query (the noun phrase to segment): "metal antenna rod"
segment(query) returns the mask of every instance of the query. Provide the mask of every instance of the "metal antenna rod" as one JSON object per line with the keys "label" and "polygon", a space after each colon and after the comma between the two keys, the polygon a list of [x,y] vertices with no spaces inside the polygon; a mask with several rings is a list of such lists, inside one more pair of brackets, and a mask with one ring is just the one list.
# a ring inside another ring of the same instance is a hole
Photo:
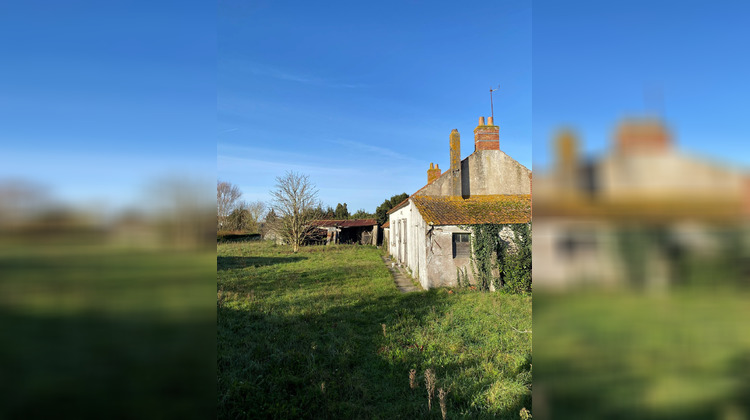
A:
{"label": "metal antenna rod", "polygon": [[499,89],[499,85],[497,88],[490,88],[491,106],[491,115],[494,122],[494,108],[492,94],[495,91]]}
{"label": "metal antenna rod", "polygon": [[494,108],[493,104],[492,95],[493,90],[491,87],[490,91],[491,103],[491,115],[494,122]]}

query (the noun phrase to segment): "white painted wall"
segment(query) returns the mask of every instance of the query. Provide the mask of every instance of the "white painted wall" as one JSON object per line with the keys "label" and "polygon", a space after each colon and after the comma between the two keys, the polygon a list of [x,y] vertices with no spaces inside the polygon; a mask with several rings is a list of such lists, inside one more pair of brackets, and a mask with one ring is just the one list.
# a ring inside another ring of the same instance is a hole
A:
{"label": "white painted wall", "polygon": [[397,262],[408,268],[414,278],[419,280],[423,288],[428,289],[430,286],[428,275],[426,253],[426,225],[422,217],[411,200],[408,204],[402,208],[390,214],[389,218],[391,229],[391,239],[389,252]]}

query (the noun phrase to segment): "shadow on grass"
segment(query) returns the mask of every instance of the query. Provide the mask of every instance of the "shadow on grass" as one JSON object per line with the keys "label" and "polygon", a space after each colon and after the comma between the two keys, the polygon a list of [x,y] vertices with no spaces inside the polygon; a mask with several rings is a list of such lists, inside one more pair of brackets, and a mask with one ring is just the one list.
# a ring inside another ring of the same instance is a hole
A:
{"label": "shadow on grass", "polygon": [[746,307],[746,296],[740,293],[730,298],[721,294],[676,294],[656,298],[637,294],[609,295],[592,293],[588,295],[557,295],[537,294],[534,298],[534,338],[536,346],[534,374],[534,419],[681,419],[746,418],[750,410],[750,352],[746,341],[735,338],[746,336],[746,328],[736,320],[747,318],[746,313],[737,309]]}
{"label": "shadow on grass", "polygon": [[240,242],[259,241],[263,240],[260,234],[238,234],[228,233],[226,234],[217,234],[217,243],[233,243]]}
{"label": "shadow on grass", "polygon": [[251,267],[260,267],[297,262],[300,261],[305,260],[309,257],[299,256],[277,257],[245,257],[223,256],[217,256],[217,270],[222,271],[222,270],[241,269]]}
{"label": "shadow on grass", "polygon": [[[409,341],[409,336],[386,338],[380,325],[393,326],[403,322],[426,324],[431,318],[442,317],[451,305],[449,295],[434,290],[425,293],[393,294],[363,300],[354,305],[340,305],[292,316],[278,314],[288,309],[266,306],[261,302],[250,302],[249,307],[219,307],[217,322],[219,396],[218,400],[219,418],[251,418],[255,417],[282,418],[441,418],[436,389],[431,412],[427,408],[427,395],[423,385],[415,389],[410,389],[408,375],[410,368],[417,371],[420,384],[424,383],[424,370],[431,367],[435,372],[440,386],[442,378],[458,375],[468,364],[447,363],[439,364],[424,357],[424,349]],[[522,396],[501,412],[483,412],[481,407],[473,407],[470,398],[488,384],[465,384],[476,389],[453,390],[448,398],[448,417],[517,419],[521,407],[531,407],[531,395]],[[299,308],[312,308],[320,301],[312,297],[294,300],[293,305]],[[395,360],[394,354],[405,355]]]}
{"label": "shadow on grass", "polygon": [[5,418],[211,418],[215,416],[215,368],[212,357],[215,353],[213,319],[173,321],[124,317],[106,319],[95,315],[36,316],[0,310],[0,338],[3,344],[0,350],[0,369],[3,379],[0,383],[0,417]]}

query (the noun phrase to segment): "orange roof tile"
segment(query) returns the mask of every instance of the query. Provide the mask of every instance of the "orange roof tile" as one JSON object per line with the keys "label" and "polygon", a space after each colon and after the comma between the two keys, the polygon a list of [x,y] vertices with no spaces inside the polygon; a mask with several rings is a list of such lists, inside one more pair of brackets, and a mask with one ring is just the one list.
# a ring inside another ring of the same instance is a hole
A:
{"label": "orange roof tile", "polygon": [[456,197],[413,196],[411,197],[426,223],[436,225],[502,224],[521,223],[528,223],[531,219],[531,195],[492,195],[474,196],[467,199]]}

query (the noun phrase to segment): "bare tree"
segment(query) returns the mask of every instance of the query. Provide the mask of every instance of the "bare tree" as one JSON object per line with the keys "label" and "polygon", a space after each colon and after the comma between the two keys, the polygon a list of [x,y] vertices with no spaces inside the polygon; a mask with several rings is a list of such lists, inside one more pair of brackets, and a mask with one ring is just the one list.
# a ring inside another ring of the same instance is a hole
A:
{"label": "bare tree", "polygon": [[256,233],[258,232],[259,224],[261,218],[265,212],[266,206],[262,201],[247,202],[240,200],[235,205],[225,220],[225,224],[222,227],[229,230]]}
{"label": "bare tree", "polygon": [[244,206],[251,216],[251,218],[255,223],[259,223],[266,212],[266,204],[263,202],[259,200],[247,203],[244,203]]}
{"label": "bare tree", "polygon": [[217,216],[218,229],[227,228],[227,219],[236,206],[238,201],[242,194],[239,187],[228,182],[222,181],[217,181],[217,202],[218,212]]}
{"label": "bare tree", "polygon": [[293,252],[298,252],[300,245],[314,233],[315,229],[312,223],[316,218],[316,214],[313,210],[318,205],[317,198],[317,190],[310,180],[308,176],[289,171],[282,177],[276,177],[276,189],[270,192],[273,198],[273,208],[278,217],[274,227],[275,232],[293,246]]}

